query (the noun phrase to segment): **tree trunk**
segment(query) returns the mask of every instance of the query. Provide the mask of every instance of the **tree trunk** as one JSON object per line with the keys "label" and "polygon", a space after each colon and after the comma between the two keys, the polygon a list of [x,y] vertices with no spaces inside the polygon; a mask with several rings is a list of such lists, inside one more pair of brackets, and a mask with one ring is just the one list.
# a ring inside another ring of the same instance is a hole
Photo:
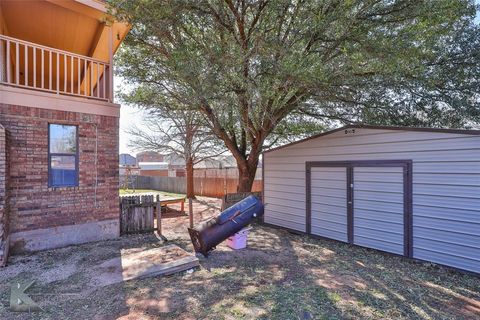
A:
{"label": "tree trunk", "polygon": [[242,165],[238,165],[239,177],[239,181],[237,189],[238,192],[250,192],[252,191],[253,183],[255,179],[255,176],[257,168],[258,161],[255,163],[251,163],[247,161],[243,164]]}
{"label": "tree trunk", "polygon": [[194,187],[194,176],[193,159],[189,158],[186,162],[186,189],[187,189],[186,193],[186,197],[189,198],[195,198]]}

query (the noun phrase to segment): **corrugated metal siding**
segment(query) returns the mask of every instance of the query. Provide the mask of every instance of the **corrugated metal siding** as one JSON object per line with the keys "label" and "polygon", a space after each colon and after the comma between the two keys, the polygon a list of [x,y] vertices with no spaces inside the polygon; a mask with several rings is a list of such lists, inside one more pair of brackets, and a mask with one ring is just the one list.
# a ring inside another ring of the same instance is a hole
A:
{"label": "corrugated metal siding", "polygon": [[[383,160],[413,160],[413,257],[436,262],[480,273],[480,136],[466,135],[450,133],[367,129],[356,129],[354,134],[346,134],[341,131],[264,154],[265,214],[265,222],[301,231],[306,231],[305,216],[305,188],[305,162],[310,161]],[[447,245],[461,245],[461,250],[456,253],[447,250]],[[385,190],[395,190],[394,186],[377,183]],[[295,201],[285,199],[289,193],[296,196],[289,197]],[[280,209],[287,213],[280,214]]]}
{"label": "corrugated metal siding", "polygon": [[[354,200],[353,204],[354,208],[354,244],[377,249],[397,254],[403,254],[404,250],[403,244],[404,240],[404,224],[403,171],[403,167],[353,167],[354,194]],[[389,188],[384,188],[386,184]]]}
{"label": "corrugated metal siding", "polygon": [[334,239],[345,242],[348,242],[347,229],[347,210],[346,199],[347,195],[346,188],[346,167],[316,167],[311,169],[311,233],[317,235]]}

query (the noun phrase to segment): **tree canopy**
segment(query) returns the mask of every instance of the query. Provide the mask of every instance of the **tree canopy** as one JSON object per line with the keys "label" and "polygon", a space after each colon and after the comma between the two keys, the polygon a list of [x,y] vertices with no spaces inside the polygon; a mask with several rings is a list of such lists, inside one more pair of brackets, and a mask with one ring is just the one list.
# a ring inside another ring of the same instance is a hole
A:
{"label": "tree canopy", "polygon": [[479,121],[480,44],[478,26],[474,25],[475,4],[467,0],[260,0],[141,0],[137,1],[111,0],[116,16],[132,24],[132,29],[119,56],[118,72],[135,86],[129,100],[148,105],[152,100],[163,105],[183,104],[202,114],[209,127],[231,152],[237,161],[240,173],[240,191],[249,191],[263,147],[293,133],[301,134],[343,122],[363,122],[389,124],[464,127]]}

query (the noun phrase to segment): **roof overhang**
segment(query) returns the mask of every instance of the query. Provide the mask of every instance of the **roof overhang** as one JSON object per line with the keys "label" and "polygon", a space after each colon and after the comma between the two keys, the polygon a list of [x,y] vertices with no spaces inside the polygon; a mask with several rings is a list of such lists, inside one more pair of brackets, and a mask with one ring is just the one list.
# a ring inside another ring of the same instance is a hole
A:
{"label": "roof overhang", "polygon": [[274,148],[265,151],[262,153],[267,153],[288,147],[297,144],[341,131],[352,129],[367,129],[390,130],[413,131],[426,132],[432,132],[456,134],[476,135],[480,135],[480,130],[456,129],[439,128],[417,127],[386,126],[379,126],[371,125],[358,124],[354,125],[348,125],[332,130],[324,132],[290,143]]}
{"label": "roof overhang", "polygon": [[0,0],[0,25],[3,25],[3,34],[11,37],[78,54],[91,57],[107,62],[109,57],[108,32],[113,31],[113,52],[117,50],[130,28],[127,24],[115,22],[109,14],[105,3],[101,1],[89,0],[36,0],[16,1]]}

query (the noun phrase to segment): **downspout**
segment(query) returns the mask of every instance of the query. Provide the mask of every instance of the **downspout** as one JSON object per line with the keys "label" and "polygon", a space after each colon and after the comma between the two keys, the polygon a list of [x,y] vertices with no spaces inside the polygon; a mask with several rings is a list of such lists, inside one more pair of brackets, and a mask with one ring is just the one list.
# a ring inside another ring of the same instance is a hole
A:
{"label": "downspout", "polygon": [[94,192],[94,196],[95,200],[94,201],[94,208],[97,209],[98,207],[97,199],[98,179],[98,125],[96,124],[94,124],[95,128],[95,149],[94,153],[95,161],[95,177]]}

